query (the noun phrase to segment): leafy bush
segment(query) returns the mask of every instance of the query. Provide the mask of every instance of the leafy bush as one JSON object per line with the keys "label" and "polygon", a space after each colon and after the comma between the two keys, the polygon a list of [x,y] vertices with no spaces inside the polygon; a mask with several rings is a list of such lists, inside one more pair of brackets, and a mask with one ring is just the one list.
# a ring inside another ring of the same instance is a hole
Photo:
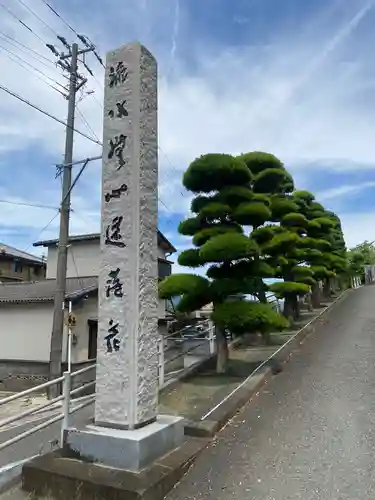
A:
{"label": "leafy bush", "polygon": [[251,332],[258,332],[263,333],[271,331],[283,330],[289,326],[289,322],[282,316],[274,310],[270,304],[265,304],[257,302],[243,301],[227,302],[217,305],[211,316],[214,322],[223,328],[227,329],[234,334],[240,335]]}

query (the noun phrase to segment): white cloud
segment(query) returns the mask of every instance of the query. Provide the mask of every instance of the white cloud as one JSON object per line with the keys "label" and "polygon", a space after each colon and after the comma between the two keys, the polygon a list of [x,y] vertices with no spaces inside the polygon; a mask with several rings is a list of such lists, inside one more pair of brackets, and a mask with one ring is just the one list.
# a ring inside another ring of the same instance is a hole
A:
{"label": "white cloud", "polygon": [[337,187],[331,188],[317,192],[316,195],[317,200],[321,201],[320,202],[346,196],[345,195],[357,193],[369,188],[375,187],[375,181],[370,181],[364,182],[358,184],[344,185]]}
{"label": "white cloud", "polygon": [[342,228],[345,235],[346,243],[348,248],[351,248],[364,241],[364,240],[371,241],[375,240],[375,226],[374,222],[375,218],[375,212],[354,213],[343,214],[341,217]]}
{"label": "white cloud", "polygon": [[[358,51],[353,58],[346,50],[350,37],[362,38],[359,23],[364,15],[374,17],[374,12],[367,9],[366,1],[352,7],[341,26],[331,23],[331,33],[320,33],[317,24],[305,40],[288,34],[274,44],[254,45],[227,48],[217,45],[205,46],[205,51],[195,52],[195,45],[191,47],[195,61],[194,70],[179,57],[188,40],[181,40],[188,14],[185,6],[176,0],[179,11],[170,8],[170,4],[155,4],[149,1],[121,3],[111,0],[107,11],[101,13],[105,20],[96,15],[84,16],[79,12],[61,12],[70,20],[71,15],[91,38],[106,50],[134,38],[142,39],[159,56],[160,68],[159,114],[161,182],[159,196],[168,208],[160,204],[161,212],[185,214],[189,208],[191,197],[181,194],[181,176],[184,169],[195,157],[207,152],[230,152],[235,154],[256,149],[273,152],[296,171],[296,176],[303,176],[303,168],[310,169],[321,160],[331,169],[374,168],[375,156],[372,139],[375,135],[373,115],[375,76],[369,64],[372,59],[371,50]],[[6,164],[6,153],[28,147],[42,148],[60,162],[64,145],[64,131],[63,127],[2,92],[0,102],[0,147],[1,163]],[[2,68],[1,83],[62,119],[66,116],[66,101],[34,76],[10,60],[0,48],[0,63]],[[79,191],[80,197],[73,200],[73,213],[72,232],[88,231],[98,226],[98,213],[100,185],[100,170],[97,164],[87,169],[83,180],[86,190]],[[14,208],[1,210],[0,225],[5,229],[27,227],[31,232],[42,227],[49,214],[37,215],[37,209]],[[3,12],[0,18],[0,30],[16,36],[18,40],[48,57],[53,57],[30,32],[17,25]],[[91,96],[86,96],[79,106],[97,135],[101,138],[102,112],[100,104]],[[24,9],[9,0],[7,4],[34,30],[46,39],[51,40],[51,32]],[[43,4],[28,1],[54,30],[71,38],[71,34]],[[75,144],[75,159],[100,154],[100,148],[76,135]],[[92,57],[89,62],[95,70],[99,83],[91,79],[89,89],[94,89],[97,100],[101,102],[103,71]],[[352,186],[339,186],[319,194],[321,199],[337,197],[354,190]],[[354,224],[347,222],[346,235],[349,241],[357,239],[358,231]],[[118,30],[108,29],[109,12],[116,6],[118,10],[114,22]],[[48,69],[35,64],[63,84],[67,83],[52,66]],[[173,73],[168,79],[163,72],[172,61]],[[89,218],[90,224],[79,223],[79,217]],[[77,127],[85,131],[82,121],[77,116]],[[49,229],[55,236],[57,225],[52,224]],[[55,200],[58,205],[59,195],[55,188]],[[26,55],[9,46],[21,56]],[[50,175],[50,186],[55,182]],[[16,197],[16,191],[7,195]],[[172,231],[171,241],[176,239]],[[1,45],[8,46],[2,39]]]}

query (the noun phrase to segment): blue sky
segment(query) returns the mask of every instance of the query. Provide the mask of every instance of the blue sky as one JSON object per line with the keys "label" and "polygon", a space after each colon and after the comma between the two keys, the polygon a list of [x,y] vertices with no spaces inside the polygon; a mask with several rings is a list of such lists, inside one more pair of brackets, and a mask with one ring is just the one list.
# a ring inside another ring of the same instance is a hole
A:
{"label": "blue sky", "polygon": [[[130,41],[139,40],[153,52],[159,63],[159,196],[159,226],[180,250],[189,246],[189,240],[176,234],[177,223],[188,214],[190,197],[181,187],[181,176],[188,164],[198,155],[210,152],[238,153],[255,150],[275,153],[293,173],[298,187],[313,191],[318,199],[341,217],[348,246],[375,239],[375,147],[375,66],[372,48],[374,44],[375,0],[316,0],[312,2],[297,0],[133,0],[107,0],[104,6],[103,0],[50,0],[51,5],[79,32],[86,34],[96,43],[101,54]],[[57,236],[60,180],[55,178],[55,165],[63,160],[64,128],[0,90],[0,241],[31,251],[33,241]],[[27,30],[3,9],[0,16],[0,83],[62,119],[66,117],[66,101],[30,68],[26,70],[10,59],[6,47],[63,85],[65,80],[51,62],[33,59],[7,42],[3,37],[4,32],[48,58],[54,58],[36,36]],[[73,193],[71,231],[75,234],[99,230],[100,204],[100,161],[89,165]],[[43,24],[16,0],[3,0],[6,6],[44,40],[57,45],[54,31],[75,42],[73,33],[39,0],[23,0],[50,28]],[[90,78],[86,90],[95,94],[82,93],[78,107],[98,137],[102,135],[103,70],[91,55],[87,60],[97,79]],[[76,160],[101,154],[100,147],[76,135],[74,156]],[[77,115],[77,127],[89,134],[81,117]],[[42,204],[44,208],[26,206],[22,204]]]}

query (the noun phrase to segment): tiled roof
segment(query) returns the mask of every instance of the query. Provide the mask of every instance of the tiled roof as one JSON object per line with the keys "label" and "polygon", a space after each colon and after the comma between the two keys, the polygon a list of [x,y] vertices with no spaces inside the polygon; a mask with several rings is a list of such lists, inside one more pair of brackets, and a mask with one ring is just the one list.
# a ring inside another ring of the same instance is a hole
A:
{"label": "tiled roof", "polygon": [[[56,285],[56,279],[48,279],[42,281],[32,282],[0,283],[0,303],[15,303],[38,302],[44,302],[53,301]],[[67,278],[66,287],[66,298],[74,299],[94,291],[98,288],[98,277],[80,277],[78,278]]]}
{"label": "tiled roof", "polygon": [[[158,245],[163,248],[168,252],[175,253],[177,250],[167,238],[158,230],[157,234],[158,238]],[[100,240],[100,233],[88,233],[90,234],[77,235],[73,235],[69,237],[69,242],[80,241],[96,240]],[[42,246],[46,247],[54,245],[58,243],[58,239],[54,239],[50,240],[46,240],[38,241],[33,244],[34,247]]]}
{"label": "tiled roof", "polygon": [[20,250],[6,244],[0,242],[0,255],[2,254],[20,259],[36,264],[43,264],[46,262],[41,258],[36,256]]}

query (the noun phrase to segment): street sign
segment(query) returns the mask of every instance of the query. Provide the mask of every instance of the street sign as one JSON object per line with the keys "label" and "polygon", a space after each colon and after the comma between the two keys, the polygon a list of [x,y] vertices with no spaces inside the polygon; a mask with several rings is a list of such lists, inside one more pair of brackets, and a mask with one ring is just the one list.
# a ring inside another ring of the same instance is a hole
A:
{"label": "street sign", "polygon": [[66,320],[66,325],[70,328],[74,328],[76,325],[76,318],[74,314],[73,313],[69,313]]}

